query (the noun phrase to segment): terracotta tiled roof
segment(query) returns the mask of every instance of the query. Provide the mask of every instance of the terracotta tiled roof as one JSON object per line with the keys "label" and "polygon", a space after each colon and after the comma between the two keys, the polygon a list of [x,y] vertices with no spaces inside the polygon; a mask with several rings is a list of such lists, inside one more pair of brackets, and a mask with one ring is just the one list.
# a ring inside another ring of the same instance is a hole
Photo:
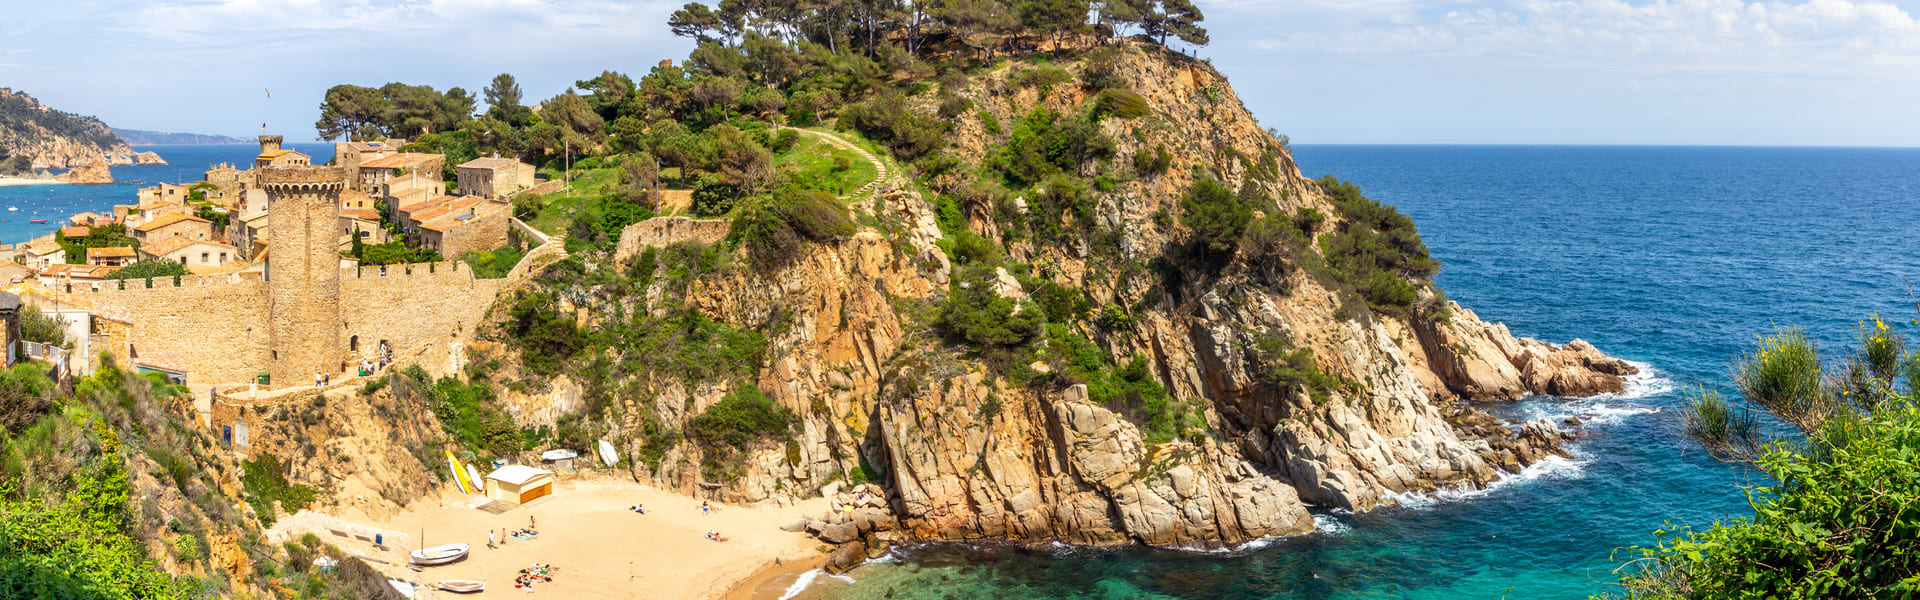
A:
{"label": "terracotta tiled roof", "polygon": [[130,257],[136,256],[134,249],[130,247],[103,247],[99,248],[88,248],[87,255],[88,259],[99,258]]}
{"label": "terracotta tiled roof", "polygon": [[383,157],[360,164],[361,168],[385,169],[411,167],[439,160],[444,160],[444,155],[424,153],[407,153],[403,152]]}
{"label": "terracotta tiled roof", "polygon": [[491,216],[497,211],[506,210],[507,206],[499,203],[489,203],[475,208],[473,216],[469,217],[467,211],[459,211],[440,215],[419,225],[420,228],[441,232],[453,230],[484,217]]}
{"label": "terracotta tiled roof", "polygon": [[116,268],[112,267],[91,265],[81,265],[62,264],[50,266],[40,274],[52,277],[66,277],[78,279],[103,279]]}
{"label": "terracotta tiled roof", "polygon": [[172,213],[160,216],[136,228],[136,231],[146,232],[151,231],[178,223],[184,221],[193,221],[204,224],[209,223],[209,221],[193,216],[180,213]]}
{"label": "terracotta tiled roof", "polygon": [[228,250],[233,250],[237,252],[237,248],[228,244],[207,240],[192,239],[183,237],[175,237],[144,246],[139,251],[155,256],[161,256],[195,245],[205,245]]}
{"label": "terracotta tiled roof", "polygon": [[379,215],[376,210],[369,208],[356,208],[354,209],[343,209],[339,212],[341,216],[364,221],[379,221]]}
{"label": "terracotta tiled roof", "polygon": [[457,168],[474,168],[495,170],[515,167],[521,164],[519,161],[509,158],[489,157],[472,160],[458,165]]}

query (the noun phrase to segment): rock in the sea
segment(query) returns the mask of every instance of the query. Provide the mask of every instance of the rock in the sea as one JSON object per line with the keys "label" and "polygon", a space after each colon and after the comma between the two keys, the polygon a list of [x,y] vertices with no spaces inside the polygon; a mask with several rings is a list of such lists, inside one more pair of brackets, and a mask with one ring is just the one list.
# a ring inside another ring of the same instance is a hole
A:
{"label": "rock in the sea", "polygon": [[134,164],[139,165],[165,165],[170,164],[156,153],[151,151],[144,151],[133,155]]}
{"label": "rock in the sea", "polygon": [[840,574],[861,564],[869,557],[866,545],[857,539],[837,546],[831,554],[825,567],[826,571],[832,574]]}

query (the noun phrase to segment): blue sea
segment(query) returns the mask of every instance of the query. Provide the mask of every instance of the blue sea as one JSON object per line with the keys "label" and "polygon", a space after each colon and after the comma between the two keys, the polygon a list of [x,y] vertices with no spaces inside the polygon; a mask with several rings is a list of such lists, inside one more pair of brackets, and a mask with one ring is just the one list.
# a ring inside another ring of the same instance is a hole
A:
{"label": "blue sea", "polygon": [[[170,163],[166,165],[111,167],[112,177],[121,183],[98,185],[41,185],[0,187],[0,244],[17,244],[48,233],[66,224],[69,216],[83,212],[110,214],[114,205],[136,203],[138,189],[161,183],[185,184],[201,180],[205,171],[218,163],[230,163],[241,169],[250,168],[259,150],[258,145],[174,145],[170,146],[135,146],[136,151],[154,151]],[[334,153],[333,144],[287,144],[288,147],[310,155],[315,165],[331,161]],[[32,224],[33,219],[47,219],[45,224]]]}
{"label": "blue sea", "polygon": [[1622,549],[1653,543],[1652,531],[1668,524],[1698,526],[1750,513],[1739,486],[1767,483],[1754,473],[1714,462],[1674,436],[1674,408],[1686,388],[1723,387],[1730,360],[1776,327],[1804,326],[1834,358],[1845,353],[1859,321],[1877,312],[1911,330],[1915,309],[1906,281],[1920,278],[1920,150],[1884,149],[1651,147],[1299,146],[1296,157],[1307,175],[1334,174],[1414,217],[1433,254],[1446,264],[1438,281],[1452,298],[1522,335],[1558,342],[1582,337],[1607,352],[1651,367],[1625,396],[1594,401],[1535,398],[1496,407],[1498,413],[1519,417],[1583,414],[1596,418],[1567,461],[1550,463],[1480,492],[1418,498],[1408,505],[1359,515],[1319,514],[1320,532],[1219,554],[1144,549],[939,545],[904,549],[841,578],[815,576],[789,596],[802,599],[1196,599],[1521,598],[1570,599],[1611,592],[1617,564],[1634,556]]}

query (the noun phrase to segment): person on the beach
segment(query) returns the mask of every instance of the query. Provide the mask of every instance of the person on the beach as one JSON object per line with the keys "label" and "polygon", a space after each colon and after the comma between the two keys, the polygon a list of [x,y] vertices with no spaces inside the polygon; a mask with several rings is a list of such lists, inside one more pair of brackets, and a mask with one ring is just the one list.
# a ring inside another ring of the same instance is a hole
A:
{"label": "person on the beach", "polygon": [[496,538],[494,533],[490,528],[489,533],[489,539],[488,546],[491,550],[491,548],[496,548]]}

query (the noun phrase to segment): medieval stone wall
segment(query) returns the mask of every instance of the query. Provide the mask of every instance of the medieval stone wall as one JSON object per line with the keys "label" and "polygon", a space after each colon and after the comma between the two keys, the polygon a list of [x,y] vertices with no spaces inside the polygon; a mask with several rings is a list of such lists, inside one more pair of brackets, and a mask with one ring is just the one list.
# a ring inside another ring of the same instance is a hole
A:
{"label": "medieval stone wall", "polygon": [[[177,288],[171,278],[153,280],[151,289],[144,280],[127,281],[124,290],[115,282],[92,288],[75,288],[75,297],[97,305],[122,308],[131,331],[130,339],[135,351],[144,354],[164,353],[172,355],[188,368],[193,382],[245,382],[266,369],[270,354],[269,346],[267,285],[256,276],[222,276],[182,277]],[[121,354],[122,348],[95,348]]]}
{"label": "medieval stone wall", "polygon": [[342,339],[347,348],[358,347],[357,356],[375,357],[382,340],[390,344],[395,364],[417,363],[435,374],[452,374],[461,368],[466,345],[507,279],[476,279],[464,263],[446,262],[409,265],[350,269],[342,273]]}

